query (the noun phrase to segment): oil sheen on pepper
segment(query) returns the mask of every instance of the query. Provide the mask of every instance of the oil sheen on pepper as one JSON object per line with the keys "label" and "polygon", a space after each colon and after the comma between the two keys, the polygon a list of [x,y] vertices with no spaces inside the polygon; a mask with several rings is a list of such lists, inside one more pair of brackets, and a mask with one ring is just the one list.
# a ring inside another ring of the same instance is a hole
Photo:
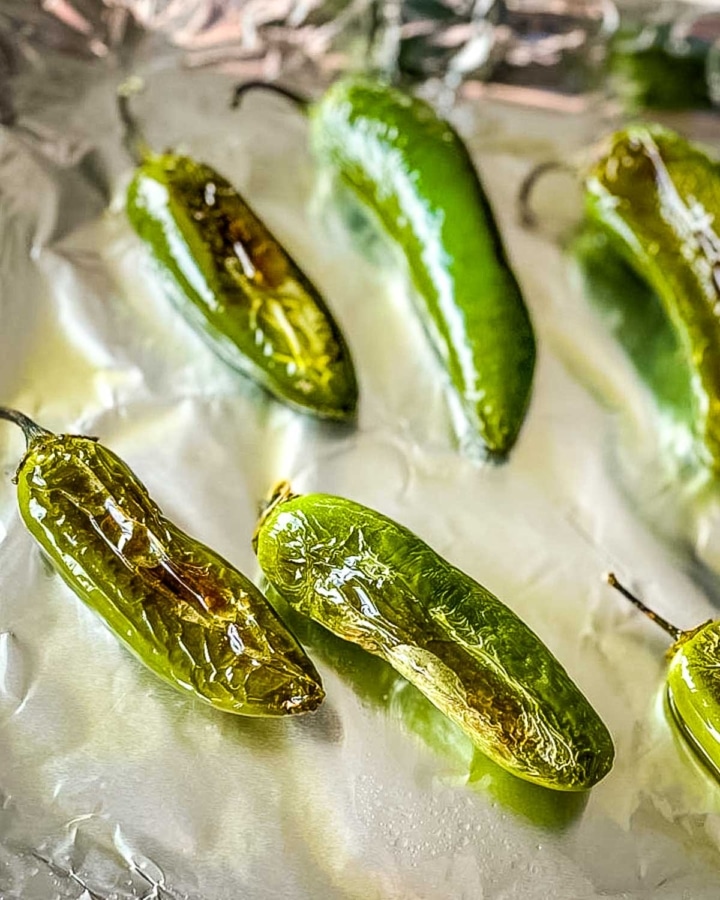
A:
{"label": "oil sheen on pepper", "polygon": [[346,420],[354,418],[357,402],[357,385],[352,360],[344,338],[318,291],[230,183],[216,171],[183,155],[149,155],[137,169],[127,193],[127,212],[131,223],[152,251],[172,289],[170,295],[185,317],[229,365],[254,379],[276,397],[304,411],[323,418]]}
{"label": "oil sheen on pepper", "polygon": [[693,629],[683,631],[663,618],[619,582],[614,573],[607,574],[607,582],[672,637],[674,642],[667,654],[670,660],[666,686],[668,706],[674,722],[685,741],[716,778],[720,781],[720,621],[709,621]]}
{"label": "oil sheen on pepper", "polygon": [[514,613],[485,588],[447,562],[410,531],[385,516],[349,500],[318,494],[294,497],[281,488],[257,528],[255,540],[259,563],[272,587],[294,608],[339,636],[386,660],[468,734],[479,748],[503,768],[524,779],[556,790],[577,791],[590,788],[611,770],[614,754],[611,736],[596,712],[546,646]]}
{"label": "oil sheen on pepper", "polygon": [[675,133],[658,126],[635,126],[612,136],[586,178],[586,207],[590,221],[607,235],[613,248],[621,253],[637,274],[655,291],[676,334],[690,375],[694,401],[692,413],[700,455],[705,465],[720,473],[720,230],[720,170],[716,161]]}
{"label": "oil sheen on pepper", "polygon": [[715,777],[720,779],[720,621],[708,623],[682,636],[671,650],[671,661],[667,678],[667,691],[668,703],[676,724],[689,745],[709,768]]}
{"label": "oil sheen on pepper", "polygon": [[38,429],[17,472],[19,510],[26,525],[71,589],[90,607],[148,668],[177,688],[192,693],[221,711],[253,716],[277,716],[314,710],[324,697],[318,672],[254,584],[208,547],[189,537],[164,517],[130,469],[111,451],[86,436],[56,435]]}
{"label": "oil sheen on pepper", "polygon": [[335,83],[320,101],[310,106],[311,138],[316,156],[334,168],[372,211],[403,252],[420,301],[421,318],[449,374],[474,435],[490,455],[504,457],[515,442],[528,407],[535,363],[535,342],[530,318],[508,259],[489,204],[466,147],[450,125],[438,117],[430,105],[389,86],[363,78],[351,77]]}

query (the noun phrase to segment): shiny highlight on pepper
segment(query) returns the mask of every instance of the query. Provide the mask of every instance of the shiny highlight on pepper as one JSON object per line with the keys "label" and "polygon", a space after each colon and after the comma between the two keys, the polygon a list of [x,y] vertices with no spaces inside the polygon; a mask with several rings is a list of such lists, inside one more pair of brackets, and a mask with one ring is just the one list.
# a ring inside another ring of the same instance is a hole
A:
{"label": "shiny highlight on pepper", "polygon": [[131,470],[111,451],[93,439],[77,435],[51,434],[17,411],[0,408],[0,417],[18,424],[26,435],[27,451],[16,472],[19,509],[25,524],[68,585],[146,666],[174,687],[192,694],[221,711],[251,716],[281,716],[312,711],[319,706],[325,695],[315,667],[254,584],[214,551],[186,534],[165,518]]}
{"label": "shiny highlight on pepper", "polygon": [[611,736],[596,712],[541,640],[493,594],[442,558],[410,531],[381,514],[346,499],[320,494],[294,496],[285,485],[274,493],[256,531],[255,547],[259,562],[270,584],[290,606],[339,636],[386,660],[470,736],[478,748],[506,770],[528,781],[561,791],[583,791],[593,786],[611,770],[614,752]]}

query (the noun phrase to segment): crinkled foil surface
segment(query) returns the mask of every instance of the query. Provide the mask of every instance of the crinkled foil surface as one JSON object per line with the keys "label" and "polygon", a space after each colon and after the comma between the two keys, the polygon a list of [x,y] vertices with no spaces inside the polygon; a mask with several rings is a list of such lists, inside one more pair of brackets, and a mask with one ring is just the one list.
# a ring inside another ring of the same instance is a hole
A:
{"label": "crinkled foil surface", "polygon": [[[430,351],[397,256],[308,156],[304,120],[277,98],[256,96],[237,112],[228,111],[230,88],[243,77],[281,77],[312,92],[363,57],[370,13],[368,5],[258,0],[232,3],[136,0],[131,14],[120,2],[3,0],[0,5],[3,118],[0,134],[0,400],[36,416],[47,428],[95,434],[127,460],[172,519],[259,579],[250,541],[258,503],[275,480],[288,477],[297,491],[320,490],[349,496],[395,517],[504,599],[550,646],[599,711],[615,737],[618,757],[612,773],[586,797],[555,794],[506,776],[473,751],[468,741],[387,666],[303,623],[294,623],[322,672],[329,699],[317,714],[284,722],[225,717],[171,690],[145,671],[52,573],[19,520],[11,477],[23,449],[19,431],[3,424],[0,438],[0,898],[145,898],[208,900],[292,898],[547,900],[717,898],[720,879],[720,790],[673,736],[662,705],[665,637],[603,586],[602,573],[614,565],[660,612],[685,627],[717,615],[720,533],[715,493],[663,460],[661,424],[649,393],[588,301],[556,235],[578,212],[571,185],[561,181],[538,196],[543,227],[532,234],[518,225],[515,202],[519,182],[535,161],[584,149],[613,124],[607,106],[587,102],[572,113],[505,103],[465,91],[452,112],[483,174],[537,327],[539,360],[530,416],[509,464],[485,467],[461,455],[442,369]],[[360,374],[361,410],[357,431],[320,424],[284,408],[222,365],[168,305],[148,257],[124,218],[121,197],[132,167],[122,148],[113,92],[131,71],[144,77],[147,91],[134,102],[153,147],[179,147],[216,167],[239,187],[323,290],[349,338]],[[720,144],[713,119],[685,120],[687,129]],[[393,39],[391,14],[384,26],[389,47]]]}

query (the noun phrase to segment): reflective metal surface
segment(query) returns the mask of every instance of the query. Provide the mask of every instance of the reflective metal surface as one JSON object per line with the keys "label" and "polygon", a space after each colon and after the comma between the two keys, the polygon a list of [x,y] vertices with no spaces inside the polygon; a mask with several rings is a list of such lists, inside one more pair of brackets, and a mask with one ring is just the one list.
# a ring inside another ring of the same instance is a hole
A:
{"label": "reflective metal surface", "polygon": [[[363,58],[364,4],[346,4],[328,19],[326,4],[137,2],[132,16],[117,4],[1,2],[0,11],[14,111],[0,132],[0,402],[23,409],[48,428],[96,434],[131,465],[169,517],[250,574],[259,577],[250,542],[258,503],[278,478],[290,478],[296,490],[339,493],[393,516],[504,600],[549,646],[601,714],[617,742],[615,769],[587,797],[570,799],[504,775],[471,749],[468,740],[388,667],[302,621],[289,619],[321,671],[328,697],[318,713],[289,721],[252,721],[219,714],[168,689],[133,659],[50,570],[19,519],[11,477],[22,452],[22,437],[8,425],[0,434],[0,897],[45,900],[60,898],[384,898],[518,900],[613,898],[716,898],[720,861],[720,790],[675,737],[663,708],[666,641],[604,585],[602,575],[611,564],[661,613],[686,628],[717,614],[720,507],[715,491],[664,452],[663,421],[632,365],[591,304],[555,233],[577,216],[577,199],[567,185],[549,182],[536,198],[543,229],[532,234],[519,227],[514,203],[520,181],[534,162],[553,156],[576,157],[613,123],[604,107],[589,105],[577,116],[492,102],[461,102],[453,114],[484,177],[537,328],[539,361],[529,418],[508,464],[483,467],[461,455],[449,391],[415,314],[407,280],[394,253],[306,152],[306,123],[278,99],[253,97],[235,114],[228,110],[231,86],[241,77],[283,75],[315,92],[338,70]],[[121,207],[132,167],[123,152],[113,92],[131,70],[147,81],[136,107],[153,147],[174,146],[216,167],[235,184],[324,292],[348,338],[358,368],[361,402],[358,430],[312,421],[278,404],[222,364],[174,312]],[[675,123],[720,144],[716,120],[703,118]]]}

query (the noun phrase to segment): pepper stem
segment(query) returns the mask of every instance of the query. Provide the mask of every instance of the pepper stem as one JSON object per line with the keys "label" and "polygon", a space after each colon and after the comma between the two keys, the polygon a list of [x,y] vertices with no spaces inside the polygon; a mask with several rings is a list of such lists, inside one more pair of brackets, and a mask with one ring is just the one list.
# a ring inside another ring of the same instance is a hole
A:
{"label": "pepper stem", "polygon": [[611,572],[606,575],[607,582],[654,622],[666,631],[676,641],[680,640],[685,634],[682,630],[673,625],[646,606],[642,601],[619,582],[615,575]]}
{"label": "pepper stem", "polygon": [[530,204],[531,196],[538,181],[547,173],[553,171],[565,171],[576,175],[578,170],[566,163],[552,160],[541,163],[532,169],[522,182],[517,198],[520,222],[525,228],[535,228],[538,222],[537,217]]}
{"label": "pepper stem", "polygon": [[308,98],[288,88],[283,87],[272,82],[267,82],[259,80],[252,80],[239,85],[234,89],[231,104],[231,109],[237,109],[240,105],[246,94],[253,90],[265,90],[279,95],[289,100],[293,103],[303,112],[305,112],[310,102]]}
{"label": "pepper stem", "polygon": [[258,520],[252,538],[252,543],[254,550],[257,550],[258,537],[260,529],[270,513],[274,509],[280,504],[300,495],[293,493],[290,483],[286,479],[276,483],[271,490],[266,499],[261,505]]}
{"label": "pepper stem", "polygon": [[130,109],[130,98],[144,90],[144,84],[140,76],[131,76],[120,85],[117,90],[117,103],[119,115],[124,127],[123,143],[128,153],[137,165],[141,165],[150,154],[151,150],[137,121]]}
{"label": "pepper stem", "polygon": [[40,426],[24,414],[16,410],[3,407],[0,407],[0,419],[4,419],[18,425],[22,430],[26,441],[26,445],[28,449],[36,442],[44,437],[51,436],[53,433],[45,429]]}

